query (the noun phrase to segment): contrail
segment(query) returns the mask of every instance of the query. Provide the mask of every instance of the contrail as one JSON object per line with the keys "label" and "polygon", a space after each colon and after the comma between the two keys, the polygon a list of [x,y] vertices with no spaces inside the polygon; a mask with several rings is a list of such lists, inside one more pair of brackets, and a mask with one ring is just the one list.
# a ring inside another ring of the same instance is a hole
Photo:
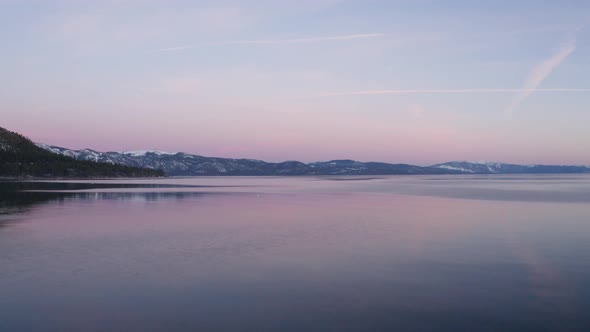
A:
{"label": "contrail", "polygon": [[345,35],[326,37],[313,37],[301,38],[281,39],[259,40],[245,40],[231,41],[220,43],[223,44],[252,44],[256,45],[273,44],[283,44],[306,43],[310,43],[326,41],[337,41],[344,40],[361,39],[381,37],[386,34],[380,33],[371,33],[369,34],[355,34]]}
{"label": "contrail", "polygon": [[[365,34],[354,34],[333,36],[315,37],[294,38],[276,39],[260,39],[246,40],[224,41],[213,43],[213,45],[267,45],[290,44],[316,43],[321,42],[336,41],[340,41],[360,39],[376,38],[386,36],[384,33],[367,33]],[[185,50],[200,47],[195,45],[183,45],[181,46],[170,47],[158,49],[157,51],[164,52],[182,51]]]}
{"label": "contrail", "polygon": [[473,93],[512,93],[529,94],[533,92],[590,92],[590,88],[547,88],[543,89],[525,88],[493,88],[491,89],[407,89],[385,90],[375,90],[357,91],[341,92],[323,93],[311,97],[321,98],[324,97],[347,96],[362,95],[375,95],[398,94],[450,94]]}
{"label": "contrail", "polygon": [[506,108],[505,113],[509,114],[530,96],[533,92],[544,91],[541,89],[536,89],[554,70],[558,66],[575,50],[575,44],[573,41],[566,44],[555,54],[533,68],[526,79],[523,89],[514,97],[510,105]]}

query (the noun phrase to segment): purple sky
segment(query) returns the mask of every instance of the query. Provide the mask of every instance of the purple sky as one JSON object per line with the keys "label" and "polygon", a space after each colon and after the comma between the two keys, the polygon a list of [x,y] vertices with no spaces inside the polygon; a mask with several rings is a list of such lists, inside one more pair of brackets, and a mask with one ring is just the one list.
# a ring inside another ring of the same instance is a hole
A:
{"label": "purple sky", "polygon": [[590,62],[589,1],[475,3],[471,1],[358,1],[334,0],[280,1],[0,1],[1,38],[4,46],[0,56],[0,125],[39,142],[72,148],[91,148],[99,151],[152,149],[187,152],[209,156],[257,158],[272,161],[292,159],[310,161],[346,158],[367,161],[403,162],[423,165],[452,160],[487,160],[521,163],[590,164]]}

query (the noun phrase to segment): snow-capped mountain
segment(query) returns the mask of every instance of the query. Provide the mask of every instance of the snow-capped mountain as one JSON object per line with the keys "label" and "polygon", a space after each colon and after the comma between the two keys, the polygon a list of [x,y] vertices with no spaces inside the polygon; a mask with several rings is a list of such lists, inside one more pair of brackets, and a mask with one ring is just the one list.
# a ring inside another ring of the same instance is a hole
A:
{"label": "snow-capped mountain", "polygon": [[[122,151],[120,152],[100,152],[90,149],[74,150],[40,143],[36,143],[37,146],[54,153],[64,155],[79,160],[87,160],[106,163],[130,165],[134,163],[142,163],[136,158],[143,158],[149,155],[154,155],[158,156],[163,155],[173,155],[177,153],[173,153],[154,150]],[[150,167],[154,169],[158,167]]]}
{"label": "snow-capped mountain", "polygon": [[362,162],[351,160],[336,160],[321,162],[304,163],[297,161],[290,161],[274,163],[251,159],[239,159],[207,157],[179,152],[168,152],[153,150],[125,151],[115,152],[100,152],[90,149],[74,150],[43,144],[36,144],[40,147],[51,152],[71,157],[78,160],[87,160],[106,163],[145,168],[157,170],[162,169],[168,176],[231,175],[379,175],[410,174],[513,174],[536,173],[590,173],[590,167],[580,166],[518,165],[490,162],[449,162],[426,167],[404,164],[394,164],[374,162]]}
{"label": "snow-capped mountain", "polygon": [[160,176],[164,175],[162,171],[158,170],[129,167],[118,164],[107,164],[98,162],[77,160],[53,153],[49,152],[35,144],[29,139],[19,134],[0,127],[0,177],[135,177]]}
{"label": "snow-capped mountain", "polygon": [[467,174],[530,174],[553,173],[590,173],[590,167],[586,166],[549,165],[522,165],[491,162],[482,161],[478,162],[462,161],[456,161],[439,164],[431,166],[438,168],[457,171]]}
{"label": "snow-capped mountain", "polygon": [[239,159],[207,157],[179,152],[174,153],[151,150],[112,152],[100,152],[88,149],[74,150],[43,144],[37,144],[42,148],[55,153],[68,156],[78,160],[90,160],[100,162],[153,169],[160,169],[170,176],[226,175],[376,175],[399,174],[457,174],[461,172],[442,168],[424,167],[402,164],[391,164],[370,162],[366,163],[349,160],[337,160],[325,162],[316,162],[307,164],[297,161],[290,161],[274,163],[251,159]]}
{"label": "snow-capped mountain", "polygon": [[306,165],[313,169],[314,174],[330,174],[335,175],[339,174],[344,175],[374,175],[397,174],[458,174],[462,172],[442,168],[426,167],[404,164],[393,164],[377,162],[362,162],[351,160],[334,160],[326,162],[313,162]]}

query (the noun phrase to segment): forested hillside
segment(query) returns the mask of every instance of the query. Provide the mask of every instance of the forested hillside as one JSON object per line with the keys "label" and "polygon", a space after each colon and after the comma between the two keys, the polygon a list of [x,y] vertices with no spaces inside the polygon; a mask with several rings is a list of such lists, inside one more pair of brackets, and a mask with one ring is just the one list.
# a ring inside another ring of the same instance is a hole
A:
{"label": "forested hillside", "polygon": [[0,126],[0,176],[7,177],[22,177],[26,176],[43,177],[143,177],[164,176],[163,171],[88,161],[81,161],[65,156],[52,153],[38,147],[29,139],[17,133],[9,131]]}

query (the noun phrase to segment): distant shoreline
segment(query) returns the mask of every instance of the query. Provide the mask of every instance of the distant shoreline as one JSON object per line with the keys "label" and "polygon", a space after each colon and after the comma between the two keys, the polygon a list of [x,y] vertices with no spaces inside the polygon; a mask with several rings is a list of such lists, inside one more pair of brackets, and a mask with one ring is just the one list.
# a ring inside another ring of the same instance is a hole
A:
{"label": "distant shoreline", "polygon": [[184,175],[172,176],[150,177],[8,177],[0,176],[0,182],[27,181],[57,181],[61,180],[68,181],[74,180],[75,181],[112,180],[145,180],[168,179],[203,178],[302,178],[306,177],[313,178],[324,178],[336,181],[355,181],[383,179],[387,177],[398,176],[404,177],[425,176],[442,176],[446,177],[471,176],[509,176],[532,175],[590,175],[590,173],[570,173],[566,172],[560,173],[549,172],[547,173],[507,173],[485,174],[478,173],[474,174],[406,174],[381,174],[361,175],[345,174],[289,175]]}

